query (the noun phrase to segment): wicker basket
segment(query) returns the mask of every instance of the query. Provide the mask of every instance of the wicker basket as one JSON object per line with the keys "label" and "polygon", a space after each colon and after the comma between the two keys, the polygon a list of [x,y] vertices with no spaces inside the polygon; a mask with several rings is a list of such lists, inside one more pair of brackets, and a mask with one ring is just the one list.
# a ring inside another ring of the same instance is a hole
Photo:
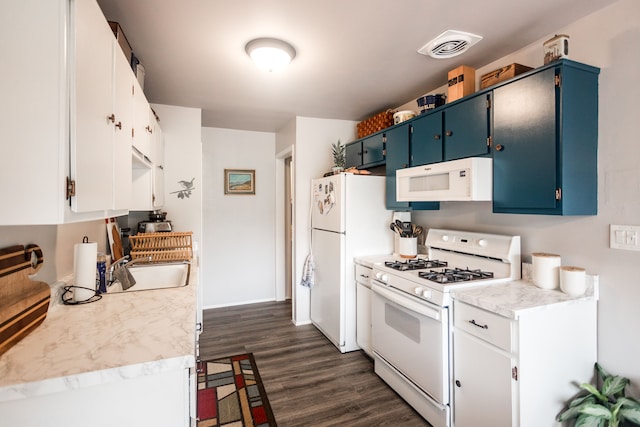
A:
{"label": "wicker basket", "polygon": [[157,233],[139,233],[129,238],[132,247],[130,253],[131,259],[144,258],[149,258],[151,262],[159,262],[191,260],[193,255],[192,246],[192,232],[161,232]]}
{"label": "wicker basket", "polygon": [[391,126],[394,125],[393,117],[394,111],[392,110],[388,110],[380,113],[357,124],[357,137],[362,138]]}

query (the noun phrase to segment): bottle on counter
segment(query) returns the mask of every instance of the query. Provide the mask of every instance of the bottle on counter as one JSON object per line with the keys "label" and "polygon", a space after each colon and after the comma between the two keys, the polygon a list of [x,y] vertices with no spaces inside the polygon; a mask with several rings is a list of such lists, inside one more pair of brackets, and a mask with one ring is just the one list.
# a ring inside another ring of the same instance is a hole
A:
{"label": "bottle on counter", "polygon": [[106,293],[106,258],[105,253],[99,252],[97,256],[97,261],[96,284],[96,290],[98,294]]}

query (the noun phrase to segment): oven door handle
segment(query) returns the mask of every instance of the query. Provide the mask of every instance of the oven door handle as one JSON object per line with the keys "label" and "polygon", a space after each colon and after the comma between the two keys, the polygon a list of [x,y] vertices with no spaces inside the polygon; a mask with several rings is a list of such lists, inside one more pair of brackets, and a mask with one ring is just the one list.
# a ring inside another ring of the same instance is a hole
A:
{"label": "oven door handle", "polygon": [[[372,282],[372,290],[384,298],[398,305],[421,315],[423,315],[438,321],[441,321],[441,312],[424,304],[413,301],[409,298],[399,294],[394,291],[387,288],[375,281]],[[430,302],[425,304],[431,304]]]}

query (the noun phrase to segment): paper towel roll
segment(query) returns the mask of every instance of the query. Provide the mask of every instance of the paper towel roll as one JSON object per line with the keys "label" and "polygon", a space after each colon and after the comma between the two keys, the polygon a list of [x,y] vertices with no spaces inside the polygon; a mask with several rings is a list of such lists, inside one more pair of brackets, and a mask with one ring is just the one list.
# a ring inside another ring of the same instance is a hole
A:
{"label": "paper towel roll", "polygon": [[584,268],[571,266],[562,266],[560,269],[560,289],[565,293],[571,296],[580,296],[584,294],[586,289],[586,271]]}
{"label": "paper towel roll", "polygon": [[88,289],[73,288],[73,298],[76,302],[89,300],[95,294],[97,257],[97,243],[92,242],[74,244],[74,285]]}
{"label": "paper towel roll", "polygon": [[561,259],[559,255],[547,253],[532,253],[532,279],[534,284],[539,287],[545,289],[554,289],[558,288],[559,282],[559,268],[561,264]]}

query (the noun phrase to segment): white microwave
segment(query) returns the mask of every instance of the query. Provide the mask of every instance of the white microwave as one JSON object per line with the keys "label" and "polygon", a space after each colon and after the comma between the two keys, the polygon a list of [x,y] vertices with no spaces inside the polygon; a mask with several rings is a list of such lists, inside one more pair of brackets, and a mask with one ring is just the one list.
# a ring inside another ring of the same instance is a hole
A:
{"label": "white microwave", "polygon": [[492,159],[483,157],[472,157],[461,159],[396,170],[396,195],[397,201],[407,202],[422,201],[490,201],[492,197]]}

